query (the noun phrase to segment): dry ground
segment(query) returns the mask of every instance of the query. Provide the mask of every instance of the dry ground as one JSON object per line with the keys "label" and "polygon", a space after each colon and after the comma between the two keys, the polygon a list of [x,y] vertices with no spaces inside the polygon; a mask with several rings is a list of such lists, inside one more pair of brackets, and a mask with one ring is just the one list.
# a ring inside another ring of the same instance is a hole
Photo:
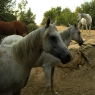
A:
{"label": "dry ground", "polygon": [[[85,64],[80,68],[73,69],[67,68],[56,67],[55,69],[55,73],[54,86],[55,90],[60,94],[58,95],[95,95],[95,68],[91,68],[85,61]],[[30,77],[26,86],[22,90],[21,95],[41,95],[41,94],[43,91],[45,87],[45,79],[43,71],[43,69],[39,67],[40,68],[33,68],[31,71]],[[95,30],[91,30],[91,36],[89,37],[86,36],[87,32],[85,30],[82,34],[81,32],[83,38],[86,39],[90,39],[95,38]],[[66,29],[66,27],[62,26],[58,27],[57,27],[59,31],[63,30],[63,28]],[[53,94],[48,94],[51,95]]]}

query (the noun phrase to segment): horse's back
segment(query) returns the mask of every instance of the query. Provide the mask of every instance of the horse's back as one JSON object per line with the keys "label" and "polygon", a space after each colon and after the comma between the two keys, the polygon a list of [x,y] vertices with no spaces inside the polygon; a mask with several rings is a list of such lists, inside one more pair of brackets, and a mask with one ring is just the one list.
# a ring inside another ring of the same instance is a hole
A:
{"label": "horse's back", "polygon": [[28,30],[27,26],[24,22],[18,21],[14,20],[16,21],[6,22],[0,20],[0,35],[11,35],[15,34],[23,36],[23,35],[27,35],[28,34]]}
{"label": "horse's back", "polygon": [[3,35],[11,35],[16,33],[15,25],[14,22],[8,22],[0,21],[0,34]]}
{"label": "horse's back", "polygon": [[28,30],[27,26],[24,22],[18,21],[14,21],[16,27],[16,31],[18,35],[24,36],[24,34],[27,35],[28,34]]}
{"label": "horse's back", "polygon": [[12,36],[8,36],[2,39],[1,44],[2,45],[9,45],[18,41],[22,39],[23,37],[19,35],[10,35]]}

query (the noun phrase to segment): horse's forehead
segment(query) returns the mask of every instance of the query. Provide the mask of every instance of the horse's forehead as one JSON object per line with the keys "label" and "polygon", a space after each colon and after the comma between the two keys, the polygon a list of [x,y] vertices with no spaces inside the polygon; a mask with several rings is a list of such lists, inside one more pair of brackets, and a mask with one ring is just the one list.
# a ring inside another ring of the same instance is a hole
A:
{"label": "horse's forehead", "polygon": [[78,33],[79,31],[79,29],[77,27],[73,26],[71,28],[71,32],[74,33]]}
{"label": "horse's forehead", "polygon": [[77,30],[76,29],[73,25],[71,28],[71,33],[73,33]]}
{"label": "horse's forehead", "polygon": [[58,32],[55,26],[54,25],[50,25],[49,27],[49,31],[47,31],[53,33]]}

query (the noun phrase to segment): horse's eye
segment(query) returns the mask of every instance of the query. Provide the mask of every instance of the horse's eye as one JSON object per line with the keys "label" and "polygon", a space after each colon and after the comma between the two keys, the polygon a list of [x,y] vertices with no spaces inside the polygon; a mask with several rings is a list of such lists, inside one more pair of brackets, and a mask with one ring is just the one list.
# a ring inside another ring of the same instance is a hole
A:
{"label": "horse's eye", "polygon": [[82,32],[79,32],[79,36],[81,33]]}
{"label": "horse's eye", "polygon": [[52,40],[56,40],[56,37],[54,36],[50,36],[51,41]]}

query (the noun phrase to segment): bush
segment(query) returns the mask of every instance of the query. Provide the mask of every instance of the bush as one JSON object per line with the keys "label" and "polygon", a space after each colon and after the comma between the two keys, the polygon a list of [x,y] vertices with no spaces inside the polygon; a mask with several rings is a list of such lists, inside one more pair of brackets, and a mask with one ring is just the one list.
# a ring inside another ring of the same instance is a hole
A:
{"label": "bush", "polygon": [[27,25],[29,33],[30,32],[31,32],[39,27],[34,23],[33,24],[31,23]]}

